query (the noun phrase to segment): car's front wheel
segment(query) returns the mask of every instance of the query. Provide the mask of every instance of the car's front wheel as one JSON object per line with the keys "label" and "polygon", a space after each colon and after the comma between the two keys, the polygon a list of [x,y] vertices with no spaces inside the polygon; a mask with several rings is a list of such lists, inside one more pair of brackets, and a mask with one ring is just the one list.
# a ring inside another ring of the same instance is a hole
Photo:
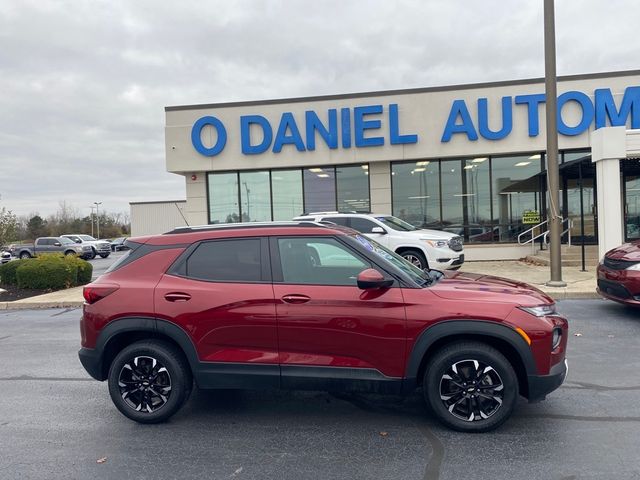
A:
{"label": "car's front wheel", "polygon": [[411,263],[415,266],[422,270],[429,268],[428,263],[424,255],[421,251],[412,249],[410,250],[403,250],[400,254],[404,259]]}
{"label": "car's front wheel", "polygon": [[110,367],[108,380],[109,392],[113,402],[120,412],[129,418],[140,423],[157,423],[167,420],[179,410],[189,397],[193,382],[190,368],[181,351],[167,342],[155,340],[137,342],[126,347],[116,356]]}
{"label": "car's front wheel", "polygon": [[110,254],[108,253],[100,253],[99,256],[104,259],[105,258],[109,257]]}
{"label": "car's front wheel", "polygon": [[518,382],[516,374],[510,362],[496,349],[483,343],[467,341],[454,343],[443,348],[430,359],[424,375],[423,388],[425,399],[431,410],[443,424],[458,431],[469,432],[485,432],[496,428],[506,421],[512,413],[518,397]]}

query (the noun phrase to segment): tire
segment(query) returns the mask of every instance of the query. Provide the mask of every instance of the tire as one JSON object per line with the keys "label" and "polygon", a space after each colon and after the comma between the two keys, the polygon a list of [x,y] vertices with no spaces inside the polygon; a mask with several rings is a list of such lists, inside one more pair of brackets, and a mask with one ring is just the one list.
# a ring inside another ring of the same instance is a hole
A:
{"label": "tire", "polygon": [[77,255],[76,254],[76,252],[71,250],[67,250],[69,251],[65,251],[64,255],[67,256]]}
{"label": "tire", "polygon": [[166,421],[182,407],[191,393],[193,381],[189,365],[181,351],[169,343],[159,340],[147,340],[131,344],[118,353],[110,366],[108,378],[109,393],[114,404],[121,413],[130,419],[140,423],[148,424]]}
{"label": "tire", "polygon": [[91,247],[91,251],[89,259],[93,259],[97,256],[97,252],[95,248],[93,247]]}
{"label": "tire", "polygon": [[105,258],[109,257],[110,253],[102,253],[98,255],[100,256],[100,257],[104,259]]}
{"label": "tire", "polygon": [[457,431],[478,433],[492,430],[498,427],[508,419],[514,410],[519,393],[517,376],[510,362],[495,348],[480,342],[464,341],[445,346],[431,358],[424,375],[423,384],[423,392],[427,405],[441,423]]}
{"label": "tire", "polygon": [[422,270],[429,268],[428,263],[424,255],[421,251],[413,249],[408,250],[404,250],[400,254],[403,258]]}
{"label": "tire", "polygon": [[32,258],[31,254],[27,252],[23,252],[19,254],[19,259],[27,259]]}

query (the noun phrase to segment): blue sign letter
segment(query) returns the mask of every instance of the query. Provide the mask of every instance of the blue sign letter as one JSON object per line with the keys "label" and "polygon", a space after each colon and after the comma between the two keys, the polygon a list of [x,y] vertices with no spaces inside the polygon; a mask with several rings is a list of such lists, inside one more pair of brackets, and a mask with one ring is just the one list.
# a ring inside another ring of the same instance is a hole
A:
{"label": "blue sign letter", "polygon": [[[441,140],[441,142],[450,142],[453,133],[466,133],[469,140],[475,141],[479,139],[464,100],[455,100],[452,104],[450,112]],[[463,123],[457,124],[456,122],[459,115]]]}
{"label": "blue sign letter", "polygon": [[[271,144],[272,138],[272,130],[268,121],[265,117],[258,115],[248,115],[246,116],[241,116],[241,145],[242,153],[247,155],[264,153],[268,149]],[[261,143],[256,145],[252,145],[250,136],[251,124],[259,125],[263,131],[263,139]]]}
{"label": "blue sign letter", "polygon": [[381,120],[364,120],[365,115],[380,114],[383,110],[382,105],[370,105],[372,106],[354,107],[354,119],[355,143],[356,147],[361,147],[380,146],[384,145],[384,137],[375,137],[365,138],[364,134],[365,130],[381,128]]}
{"label": "blue sign letter", "polygon": [[489,140],[499,140],[506,137],[512,131],[512,99],[510,96],[502,97],[502,128],[498,131],[493,131],[489,128],[488,121],[488,102],[487,98],[478,98],[478,113],[479,131],[482,137]]}
{"label": "blue sign letter", "polygon": [[[558,132],[564,135],[571,136],[579,135],[589,128],[594,118],[594,107],[589,97],[584,93],[576,91],[570,91],[562,94],[558,97],[557,110],[557,114]],[[570,101],[574,101],[581,105],[582,111],[582,119],[576,126],[572,127],[567,126],[563,120],[561,115],[563,106]]]}
{"label": "blue sign letter", "polygon": [[528,135],[531,137],[535,137],[539,135],[539,104],[544,103],[545,101],[545,94],[531,94],[527,95],[520,95],[515,97],[515,104],[527,104],[528,112]]}
{"label": "blue sign letter", "polygon": [[[223,150],[226,144],[227,136],[226,130],[222,122],[213,116],[205,116],[197,120],[192,127],[191,136],[192,144],[199,153],[205,156],[215,156]],[[205,147],[201,138],[202,129],[208,125],[212,126],[217,131],[217,141],[211,148]]]}
{"label": "blue sign letter", "polygon": [[342,148],[351,148],[351,125],[350,108],[341,108],[341,124]]}
{"label": "blue sign letter", "polygon": [[[298,128],[292,113],[286,112],[282,114],[272,151],[275,153],[280,153],[284,144],[294,144],[298,151],[305,151],[305,147]],[[288,129],[291,131],[291,135],[286,135]]]}
{"label": "blue sign letter", "polygon": [[389,118],[390,138],[390,142],[392,145],[401,144],[410,144],[417,143],[418,139],[417,134],[412,134],[400,135],[399,132],[398,109],[398,104],[389,104]]}
{"label": "blue sign letter", "polygon": [[608,118],[611,126],[622,126],[626,125],[627,119],[631,114],[631,128],[636,129],[640,128],[640,86],[626,87],[619,111],[617,109],[610,89],[595,89],[595,129],[605,127],[607,118]]}
{"label": "blue sign letter", "polygon": [[305,114],[306,132],[307,150],[311,151],[315,150],[315,132],[317,131],[330,149],[337,149],[338,138],[337,129],[337,113],[336,109],[328,109],[329,128],[327,129],[314,111],[306,111]]}

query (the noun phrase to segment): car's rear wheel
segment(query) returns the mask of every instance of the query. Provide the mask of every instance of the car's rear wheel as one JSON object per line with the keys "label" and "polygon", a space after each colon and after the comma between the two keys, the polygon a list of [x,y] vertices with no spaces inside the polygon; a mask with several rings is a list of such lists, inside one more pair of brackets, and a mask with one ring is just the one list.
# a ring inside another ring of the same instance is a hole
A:
{"label": "car's rear wheel", "polygon": [[431,358],[424,374],[423,389],[426,402],[439,421],[453,429],[466,432],[485,432],[496,428],[506,421],[512,413],[518,397],[518,380],[512,365],[499,351],[488,345],[478,342],[459,342],[444,347]]}
{"label": "car's rear wheel", "polygon": [[111,254],[107,253],[100,253],[99,256],[104,259],[105,258],[106,258]]}
{"label": "car's rear wheel", "polygon": [[67,256],[71,256],[76,255],[76,252],[72,250],[69,250],[64,253],[66,257]]}
{"label": "car's rear wheel", "polygon": [[409,250],[403,250],[400,254],[403,258],[422,270],[429,268],[428,263],[423,253],[418,250],[411,249]]}
{"label": "car's rear wheel", "polygon": [[115,358],[110,367],[108,379],[109,392],[113,402],[120,412],[129,418],[140,423],[157,423],[167,420],[179,410],[189,397],[193,385],[192,375],[187,361],[179,350],[167,342],[156,340],[148,340],[134,343],[124,348]]}
{"label": "car's rear wheel", "polygon": [[22,252],[19,256],[20,259],[27,259],[31,258],[31,255],[27,252]]}

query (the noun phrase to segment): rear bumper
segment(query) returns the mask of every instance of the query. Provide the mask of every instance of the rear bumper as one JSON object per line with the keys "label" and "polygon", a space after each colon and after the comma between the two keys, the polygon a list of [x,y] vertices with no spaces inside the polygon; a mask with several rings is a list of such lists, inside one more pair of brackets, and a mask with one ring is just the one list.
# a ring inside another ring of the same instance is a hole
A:
{"label": "rear bumper", "polygon": [[96,350],[92,349],[85,348],[81,348],[78,353],[80,361],[83,366],[90,376],[97,380],[102,381],[106,379],[102,372],[102,362],[101,357]]}
{"label": "rear bumper", "polygon": [[529,392],[528,397],[529,402],[536,402],[544,400],[546,395],[557,389],[564,381],[566,377],[568,369],[568,364],[566,359],[551,368],[549,375],[528,375],[528,388]]}

